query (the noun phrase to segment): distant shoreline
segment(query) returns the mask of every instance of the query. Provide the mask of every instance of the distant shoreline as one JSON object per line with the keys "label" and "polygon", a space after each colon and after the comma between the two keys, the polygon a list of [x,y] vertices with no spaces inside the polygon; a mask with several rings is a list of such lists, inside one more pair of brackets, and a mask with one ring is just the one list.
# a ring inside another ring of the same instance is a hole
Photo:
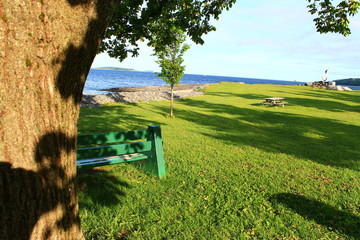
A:
{"label": "distant shoreline", "polygon": [[[130,92],[149,91],[170,91],[170,86],[168,85],[164,85],[162,86],[148,86],[128,87],[124,87],[114,88],[102,89],[99,91],[114,92]],[[178,84],[174,86],[174,91],[178,91],[191,90],[197,91],[202,89],[210,85],[211,85],[215,83],[210,83],[208,84]]]}
{"label": "distant shoreline", "polygon": [[112,67],[111,67],[99,67],[95,68],[91,68],[91,69],[100,70],[111,70],[126,71],[136,71],[135,69],[129,68]]}
{"label": "distant shoreline", "polygon": [[94,68],[90,68],[93,70],[109,70],[122,71],[126,71],[141,72],[149,72],[153,73],[156,72],[152,70],[148,70],[142,71],[144,70],[138,70],[130,68],[113,67],[96,67]]}
{"label": "distant shoreline", "polygon": [[[106,94],[83,94],[81,106],[84,107],[96,107],[103,103],[112,103],[116,102],[125,103],[132,103],[153,101],[170,100],[170,86],[147,86],[145,87],[129,87],[106,89],[102,90],[104,91],[111,92]],[[175,86],[174,91],[174,99],[178,99],[197,96],[205,94],[201,90],[208,86],[213,84],[180,84]]]}
{"label": "distant shoreline", "polygon": [[[104,94],[104,92],[99,90],[106,89],[125,87],[152,86],[162,86],[166,83],[158,77],[154,72],[136,71],[120,71],[121,68],[110,68],[116,70],[110,70],[92,69],[88,75],[84,90],[84,93],[91,94]],[[217,76],[209,75],[190,74],[186,73],[181,80],[181,84],[204,84],[208,83],[231,82],[243,82],[246,84],[264,84],[287,85],[299,85],[305,84],[305,82],[299,81],[279,80],[265,79],[261,79],[242,77]],[[360,90],[359,86],[352,89]],[[101,68],[107,68],[106,66]]]}

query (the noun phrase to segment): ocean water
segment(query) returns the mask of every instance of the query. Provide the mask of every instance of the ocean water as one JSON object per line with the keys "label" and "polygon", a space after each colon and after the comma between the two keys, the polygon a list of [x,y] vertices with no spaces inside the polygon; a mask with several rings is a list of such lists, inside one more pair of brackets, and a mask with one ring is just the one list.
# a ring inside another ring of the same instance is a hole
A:
{"label": "ocean water", "polygon": [[[86,85],[85,83],[84,93],[89,94],[105,94],[106,92],[100,90],[112,88],[125,87],[150,86],[161,86],[166,85],[162,79],[158,78],[156,74],[152,72],[130,71],[106,70],[95,69],[91,69],[87,78]],[[206,75],[184,74],[184,75],[180,82],[182,84],[204,84],[208,83],[231,82],[243,82],[247,84],[266,84],[289,85],[293,85],[304,84],[304,82],[286,81],[264,79],[246,78],[236,77],[214,76]],[[360,87],[357,87],[357,90],[360,90]],[[349,87],[353,89],[353,87]]]}

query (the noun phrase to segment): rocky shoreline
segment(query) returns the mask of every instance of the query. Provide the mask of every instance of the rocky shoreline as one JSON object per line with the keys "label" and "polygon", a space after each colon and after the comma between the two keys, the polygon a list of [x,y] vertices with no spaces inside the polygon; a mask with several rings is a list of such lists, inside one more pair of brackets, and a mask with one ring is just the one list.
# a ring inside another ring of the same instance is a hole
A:
{"label": "rocky shoreline", "polygon": [[[108,103],[132,103],[153,101],[170,100],[170,92],[171,90],[169,86],[147,86],[145,87],[139,87],[119,88],[105,89],[101,91],[111,92],[110,93],[104,94],[84,94],[82,100],[81,107],[97,107],[101,104]],[[175,86],[174,91],[174,99],[179,99],[189,97],[202,95],[204,94],[201,90],[211,84],[180,84]]]}

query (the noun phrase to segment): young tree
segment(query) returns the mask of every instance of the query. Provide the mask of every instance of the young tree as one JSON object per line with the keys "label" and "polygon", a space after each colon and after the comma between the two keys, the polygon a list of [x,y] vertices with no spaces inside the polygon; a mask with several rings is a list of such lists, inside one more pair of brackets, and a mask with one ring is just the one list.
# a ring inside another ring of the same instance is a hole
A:
{"label": "young tree", "polygon": [[156,75],[166,82],[166,83],[170,84],[171,91],[170,102],[170,117],[173,117],[173,109],[174,87],[175,85],[179,84],[185,70],[185,66],[181,64],[184,62],[183,58],[184,52],[188,50],[190,46],[185,43],[186,38],[184,34],[181,30],[172,27],[167,33],[173,35],[173,42],[167,44],[163,46],[156,45],[156,39],[149,43],[150,47],[153,44],[155,53],[153,54],[158,57],[158,61],[156,61],[159,65],[162,71]]}
{"label": "young tree", "polygon": [[[83,239],[80,226],[75,179],[76,173],[76,150],[77,122],[81,98],[85,80],[102,39],[104,38],[99,51],[106,51],[112,56],[123,60],[128,53],[137,54],[137,41],[143,38],[151,39],[153,28],[148,23],[164,17],[175,20],[175,25],[182,29],[195,43],[203,43],[201,36],[215,29],[209,22],[212,18],[217,19],[222,11],[231,7],[235,0],[181,0],[177,1],[159,0],[45,0],[0,0],[0,149],[0,235],[2,240],[15,239]],[[358,9],[357,0],[343,0],[349,6]],[[346,13],[354,12],[353,8],[349,11],[344,8]],[[326,27],[323,31],[333,31]]]}

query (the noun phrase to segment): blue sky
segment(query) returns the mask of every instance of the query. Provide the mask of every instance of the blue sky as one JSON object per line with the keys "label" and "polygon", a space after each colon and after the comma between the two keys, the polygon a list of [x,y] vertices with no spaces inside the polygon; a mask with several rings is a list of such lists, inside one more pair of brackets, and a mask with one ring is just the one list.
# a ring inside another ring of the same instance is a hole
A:
{"label": "blue sky", "polygon": [[[186,73],[195,74],[242,77],[282,80],[315,81],[320,80],[325,70],[329,68],[328,79],[333,80],[360,76],[360,13],[351,19],[351,26],[352,34],[347,37],[337,34],[317,34],[313,21],[313,17],[308,13],[306,0],[277,0],[267,1],[239,0],[230,10],[223,13],[218,21],[213,22],[217,30],[204,36],[205,44],[201,45],[191,43],[191,48],[186,52],[184,57],[186,68]],[[152,50],[146,47],[146,44],[141,44],[140,56],[136,58],[129,58],[122,62],[110,58],[105,54],[98,55],[94,60],[93,67],[112,66],[130,68],[143,71],[160,71],[156,63],[156,58],[151,56]]]}

